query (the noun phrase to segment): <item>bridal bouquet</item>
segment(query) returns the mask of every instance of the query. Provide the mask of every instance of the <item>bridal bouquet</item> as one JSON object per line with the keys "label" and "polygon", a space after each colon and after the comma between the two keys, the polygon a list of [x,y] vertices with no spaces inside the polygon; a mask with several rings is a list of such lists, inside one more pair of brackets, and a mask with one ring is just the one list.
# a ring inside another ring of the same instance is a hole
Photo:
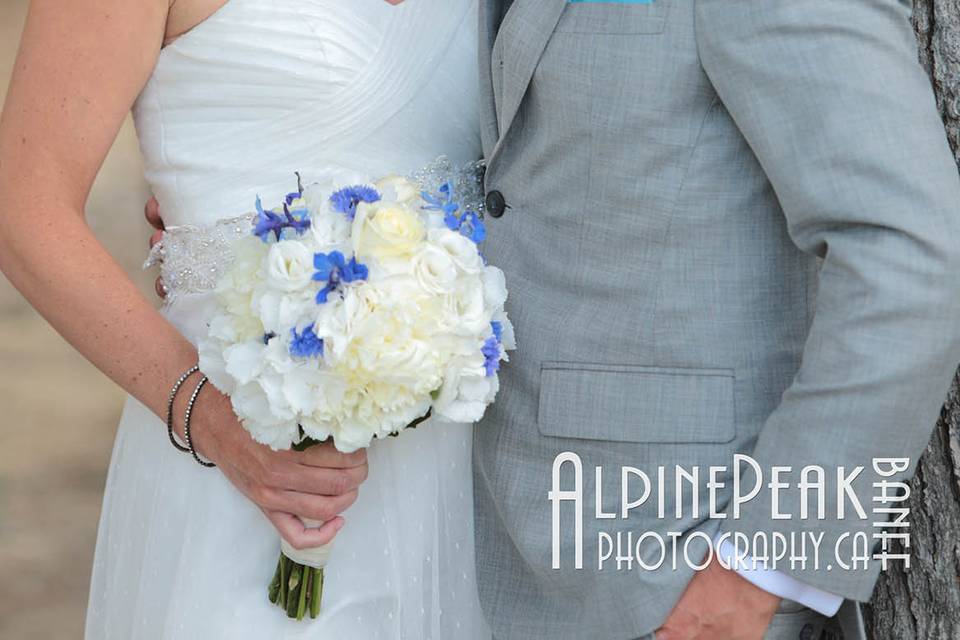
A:
{"label": "bridal bouquet", "polygon": [[[462,424],[479,420],[499,389],[497,371],[514,344],[512,327],[503,309],[507,294],[502,271],[485,263],[478,246],[485,236],[484,223],[476,211],[466,210],[452,180],[429,190],[410,179],[392,176],[374,181],[348,181],[298,188],[276,209],[264,209],[259,199],[250,234],[235,243],[232,265],[217,285],[218,309],[199,348],[201,369],[216,387],[230,396],[234,410],[254,439],[275,449],[302,448],[330,439],[339,451],[348,452],[369,446],[372,439],[394,435],[432,416]],[[297,551],[282,541],[278,568],[269,589],[269,598],[296,619],[318,616],[328,547]]]}

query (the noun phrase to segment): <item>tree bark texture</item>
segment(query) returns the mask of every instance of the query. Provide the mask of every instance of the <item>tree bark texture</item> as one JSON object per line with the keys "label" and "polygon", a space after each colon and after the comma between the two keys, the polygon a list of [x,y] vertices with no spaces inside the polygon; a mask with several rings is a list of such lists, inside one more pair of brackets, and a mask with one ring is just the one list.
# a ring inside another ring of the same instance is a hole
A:
{"label": "tree bark texture", "polygon": [[[910,508],[910,568],[895,562],[881,577],[875,589],[871,605],[864,608],[869,638],[876,640],[960,640],[960,375],[954,381],[929,446],[921,460],[911,487]],[[913,24],[919,44],[920,61],[929,74],[955,159],[960,160],[960,0],[914,0]]]}

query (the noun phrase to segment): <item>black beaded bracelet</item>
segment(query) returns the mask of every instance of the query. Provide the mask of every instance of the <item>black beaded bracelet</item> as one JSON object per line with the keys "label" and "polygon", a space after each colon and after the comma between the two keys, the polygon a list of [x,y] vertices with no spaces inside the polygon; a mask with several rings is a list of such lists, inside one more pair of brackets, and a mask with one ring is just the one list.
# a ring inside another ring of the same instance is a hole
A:
{"label": "black beaded bracelet", "polygon": [[168,434],[171,444],[178,450],[182,452],[189,453],[190,451],[189,447],[182,445],[177,441],[174,430],[174,425],[173,414],[175,398],[183,384],[191,375],[199,370],[199,365],[195,365],[183,373],[173,386],[170,393],[168,403],[166,421]]}
{"label": "black beaded bracelet", "polygon": [[189,451],[198,464],[208,468],[217,466],[212,462],[204,461],[196,451],[190,435],[190,425],[191,415],[199,393],[208,380],[207,376],[202,376],[192,394],[186,409],[184,417],[184,437]]}

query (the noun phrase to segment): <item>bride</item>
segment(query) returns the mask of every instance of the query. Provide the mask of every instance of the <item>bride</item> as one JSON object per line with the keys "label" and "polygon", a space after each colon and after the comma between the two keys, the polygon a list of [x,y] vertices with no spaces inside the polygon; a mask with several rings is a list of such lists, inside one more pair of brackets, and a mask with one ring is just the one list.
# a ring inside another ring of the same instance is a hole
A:
{"label": "bride", "polygon": [[[474,577],[469,425],[420,428],[373,444],[367,453],[344,455],[325,445],[301,453],[275,452],[253,442],[238,423],[226,398],[207,385],[198,397],[192,425],[196,448],[218,466],[206,469],[171,447],[163,421],[171,386],[197,362],[196,343],[213,308],[208,274],[222,262],[223,220],[249,212],[256,196],[275,203],[295,184],[294,170],[311,183],[343,169],[371,175],[413,172],[444,153],[456,164],[479,158],[475,0],[145,0],[33,0],[0,129],[0,191],[3,195],[0,269],[66,339],[130,394],[119,426],[102,511],[86,627],[87,638],[187,638],[434,639],[490,637],[479,608]],[[170,230],[185,239],[165,257],[179,265],[165,307],[158,313],[95,240],[82,215],[89,189],[126,113],[132,106],[149,181]],[[292,621],[267,600],[266,587],[276,566],[278,534],[296,548],[319,546],[336,537],[324,588],[323,610],[317,620]],[[319,530],[304,529],[300,517],[326,521]],[[189,393],[180,393],[173,414],[182,415]]]}

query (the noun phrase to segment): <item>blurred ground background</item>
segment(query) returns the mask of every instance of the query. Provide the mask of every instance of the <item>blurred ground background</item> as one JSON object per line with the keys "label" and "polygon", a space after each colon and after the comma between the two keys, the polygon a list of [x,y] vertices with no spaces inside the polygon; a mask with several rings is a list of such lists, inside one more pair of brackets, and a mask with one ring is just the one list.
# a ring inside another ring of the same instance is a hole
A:
{"label": "blurred ground background", "polygon": [[[123,399],[123,392],[73,351],[29,306],[0,274],[0,638],[14,640],[81,638],[100,503],[112,442]],[[141,213],[146,194],[135,136],[129,121],[122,131],[102,171],[87,208],[88,221],[111,252],[148,292],[151,278],[140,271],[149,232]],[[26,11],[27,0],[0,0],[0,102],[5,94]]]}

